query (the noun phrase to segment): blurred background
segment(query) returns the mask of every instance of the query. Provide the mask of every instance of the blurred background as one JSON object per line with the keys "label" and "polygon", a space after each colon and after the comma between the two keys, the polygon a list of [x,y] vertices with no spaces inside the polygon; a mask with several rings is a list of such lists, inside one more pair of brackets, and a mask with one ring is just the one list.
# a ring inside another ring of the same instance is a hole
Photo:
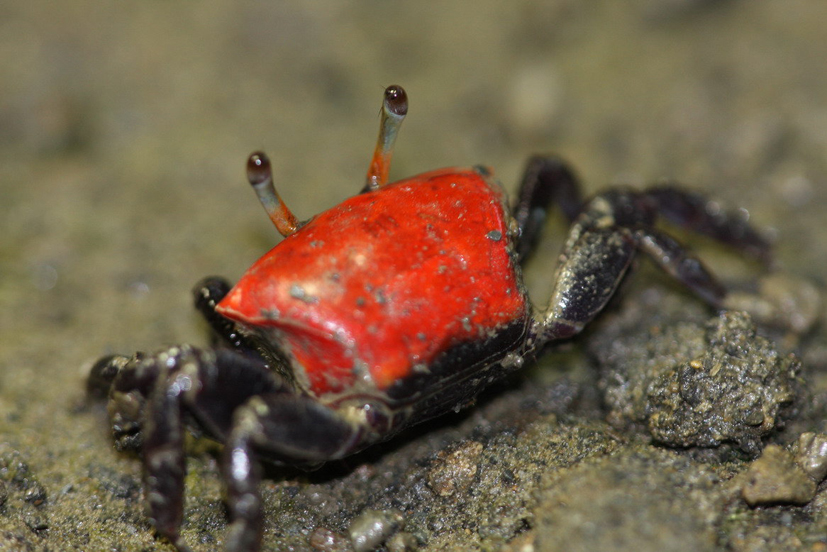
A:
{"label": "blurred background", "polygon": [[[244,162],[253,149],[269,152],[279,192],[299,218],[307,218],[360,190],[375,141],[383,87],[396,83],[405,87],[411,100],[390,173],[392,180],[442,166],[487,164],[512,192],[528,155],[552,151],[568,158],[590,192],[613,182],[640,186],[668,176],[750,212],[753,222],[777,240],[778,262],[793,273],[824,282],[827,251],[823,210],[827,207],[827,75],[825,71],[827,3],[804,0],[630,0],[538,0],[429,2],[366,0],[345,3],[320,0],[165,2],[34,1],[0,3],[0,434],[4,457],[24,460],[49,495],[46,509],[24,504],[0,515],[6,546],[53,546],[59,534],[65,549],[97,549],[106,541],[88,540],[98,499],[91,482],[103,472],[139,480],[139,462],[113,452],[103,415],[83,410],[84,378],[90,362],[105,353],[152,349],[173,342],[205,343],[205,329],[191,310],[190,287],[202,276],[219,273],[233,280],[279,239],[244,179]],[[126,503],[120,522],[135,528],[119,549],[153,545],[138,499]],[[550,267],[559,245],[551,238],[527,275],[538,302],[545,301]],[[711,254],[725,276],[738,273],[722,252]],[[220,521],[220,487],[208,488]]]}

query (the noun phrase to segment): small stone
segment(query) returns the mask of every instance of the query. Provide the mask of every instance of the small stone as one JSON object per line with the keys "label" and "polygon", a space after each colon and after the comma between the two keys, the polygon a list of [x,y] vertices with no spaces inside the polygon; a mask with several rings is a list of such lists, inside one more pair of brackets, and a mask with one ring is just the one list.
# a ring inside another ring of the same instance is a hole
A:
{"label": "small stone", "polygon": [[817,483],[821,482],[827,475],[827,435],[809,432],[805,432],[800,435],[798,442],[798,449],[794,459],[800,468],[812,479]]}
{"label": "small stone", "polygon": [[477,474],[480,455],[483,449],[482,444],[476,441],[470,441],[461,444],[455,449],[440,454],[429,474],[428,485],[436,494],[442,497],[448,497],[457,492],[461,492],[469,488]]}
{"label": "small stone", "polygon": [[372,510],[366,510],[352,521],[349,531],[354,552],[370,552],[381,545],[404,526],[404,515],[397,510],[386,510],[382,511]]}
{"label": "small stone", "polygon": [[796,464],[793,455],[778,445],[768,445],[758,459],[754,461],[745,474],[745,483],[742,489],[742,495],[745,501],[751,506],[782,503],[807,504],[813,497],[816,490],[816,485],[810,477]]}
{"label": "small stone", "polygon": [[387,552],[411,552],[417,550],[419,546],[417,539],[411,533],[403,532],[399,532],[391,537],[386,544]]}

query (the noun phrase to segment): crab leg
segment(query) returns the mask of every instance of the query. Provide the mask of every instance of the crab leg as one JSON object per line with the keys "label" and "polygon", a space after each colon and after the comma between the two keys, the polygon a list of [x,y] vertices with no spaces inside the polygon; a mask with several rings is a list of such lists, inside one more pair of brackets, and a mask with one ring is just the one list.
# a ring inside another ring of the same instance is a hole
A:
{"label": "crab leg", "polygon": [[714,307],[721,307],[727,291],[696,256],[670,236],[654,228],[659,212],[659,203],[652,200],[648,193],[629,190],[613,190],[592,198],[583,209],[572,225],[560,259],[551,300],[544,317],[543,340],[568,338],[580,332],[608,303],[639,252],[646,254],[662,269],[699,297]]}
{"label": "crab leg", "polygon": [[520,229],[520,238],[517,249],[518,255],[522,262],[534,249],[553,203],[559,205],[568,221],[572,223],[580,212],[582,204],[578,181],[571,169],[561,160],[555,157],[537,155],[530,158],[526,166],[519,189],[519,194],[513,209],[513,215]]}
{"label": "crab leg", "polygon": [[729,212],[722,209],[717,203],[697,194],[685,191],[671,184],[652,188],[645,191],[645,195],[656,201],[659,214],[671,222],[693,231],[710,237],[735,248],[767,265],[771,264],[770,244],[768,240],[748,224],[748,216],[745,211]]}
{"label": "crab leg", "polygon": [[340,458],[352,452],[355,444],[364,436],[360,428],[335,411],[306,396],[281,393],[272,393],[253,397],[235,411],[232,431],[226,442],[222,465],[227,488],[227,498],[232,522],[226,537],[225,547],[228,552],[250,552],[259,550],[263,523],[263,507],[260,492],[261,474],[260,459],[264,458],[279,463],[314,467],[325,461]]}
{"label": "crab leg", "polygon": [[89,390],[99,395],[109,385],[110,413],[116,438],[120,448],[141,448],[143,455],[145,491],[149,505],[150,516],[158,533],[169,539],[182,552],[189,551],[179,532],[183,517],[185,464],[184,431],[184,411],[193,416],[201,427],[213,438],[225,440],[233,429],[233,413],[254,395],[292,397],[293,390],[261,361],[227,349],[200,349],[189,346],[177,346],[152,355],[139,354],[131,358],[115,356],[102,359],[93,370],[95,377]]}
{"label": "crab leg", "polygon": [[586,230],[571,247],[566,247],[560,256],[559,265],[554,279],[555,285],[548,309],[545,314],[545,329],[542,341],[568,338],[580,332],[605,306],[614,294],[634,259],[636,246],[633,234],[626,229],[612,229]]}

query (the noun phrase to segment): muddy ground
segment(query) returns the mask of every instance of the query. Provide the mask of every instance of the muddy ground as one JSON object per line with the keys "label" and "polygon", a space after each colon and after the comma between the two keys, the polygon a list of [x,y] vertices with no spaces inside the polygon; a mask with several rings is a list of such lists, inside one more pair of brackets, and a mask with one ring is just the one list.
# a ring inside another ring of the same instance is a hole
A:
{"label": "muddy ground", "polygon": [[[154,534],[144,514],[138,458],[114,451],[103,407],[86,401],[83,384],[90,364],[102,354],[154,349],[176,342],[206,343],[206,328],[191,309],[190,288],[203,275],[220,274],[233,279],[279,239],[242,177],[244,160],[255,148],[270,151],[278,188],[299,217],[309,217],[360,190],[375,137],[382,87],[395,82],[407,87],[411,103],[391,173],[398,178],[443,165],[489,164],[512,192],[528,154],[556,151],[572,163],[590,193],[612,182],[640,186],[667,177],[747,211],[755,225],[775,240],[776,269],[797,300],[786,309],[793,328],[753,323],[732,311],[718,316],[646,263],[607,314],[580,338],[559,348],[467,409],[413,430],[394,441],[311,474],[271,469],[263,487],[267,513],[265,550],[350,550],[354,535],[361,549],[414,550],[827,550],[827,497],[812,470],[824,453],[802,454],[801,433],[825,433],[827,332],[813,319],[824,312],[817,300],[827,272],[827,70],[827,4],[803,0],[710,0],[406,2],[245,1],[104,3],[79,0],[69,3],[19,2],[0,5],[0,481],[0,550],[173,550]],[[191,439],[184,536],[195,550],[219,550],[227,523],[218,471],[219,446]],[[683,235],[726,283],[753,282],[762,267],[712,242]],[[564,224],[555,219],[525,275],[537,304],[544,304]]]}

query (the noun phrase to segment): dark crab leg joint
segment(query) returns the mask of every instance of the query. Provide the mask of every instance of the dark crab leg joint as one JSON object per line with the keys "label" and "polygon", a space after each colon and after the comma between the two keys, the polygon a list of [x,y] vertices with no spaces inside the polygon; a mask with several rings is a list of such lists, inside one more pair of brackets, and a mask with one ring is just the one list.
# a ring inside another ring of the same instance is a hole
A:
{"label": "dark crab leg joint", "polygon": [[[388,184],[389,165],[396,136],[408,108],[406,93],[399,85],[386,88],[377,144],[362,193],[304,222],[299,222],[275,192],[269,160],[262,152],[251,155],[247,166],[248,178],[283,240],[254,264],[234,286],[215,276],[201,281],[194,290],[195,304],[214,330],[214,347],[176,346],[156,353],[102,358],[93,368],[89,380],[90,394],[107,397],[117,447],[142,450],[148,511],[157,530],[183,551],[188,549],[179,533],[183,515],[185,460],[183,444],[184,419],[193,419],[207,435],[225,443],[222,471],[226,483],[231,525],[224,548],[233,552],[259,551],[264,523],[260,493],[261,461],[309,467],[355,453],[414,424],[468,404],[478,392],[536,355],[547,343],[575,336],[606,306],[638,253],[643,253],[709,305],[719,308],[727,292],[695,256],[654,225],[659,218],[710,236],[764,261],[770,257],[768,243],[741,218],[708,208],[707,200],[672,186],[641,191],[612,189],[583,203],[573,171],[555,157],[534,157],[529,161],[513,210],[491,170],[481,167],[440,169]],[[519,264],[530,255],[550,208],[557,204],[572,224],[561,254],[548,307],[538,311],[528,299]]]}

